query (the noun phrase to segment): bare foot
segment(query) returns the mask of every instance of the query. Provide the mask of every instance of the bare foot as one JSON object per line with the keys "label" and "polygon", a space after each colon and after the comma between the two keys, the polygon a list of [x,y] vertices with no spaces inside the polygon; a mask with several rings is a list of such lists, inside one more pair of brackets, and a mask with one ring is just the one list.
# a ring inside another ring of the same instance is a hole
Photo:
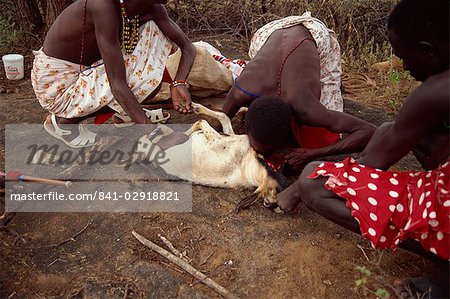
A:
{"label": "bare foot", "polygon": [[448,281],[446,286],[442,286],[438,284],[429,277],[423,276],[425,277],[420,277],[407,279],[403,281],[397,279],[394,283],[394,290],[397,297],[401,299],[424,298],[448,298]]}

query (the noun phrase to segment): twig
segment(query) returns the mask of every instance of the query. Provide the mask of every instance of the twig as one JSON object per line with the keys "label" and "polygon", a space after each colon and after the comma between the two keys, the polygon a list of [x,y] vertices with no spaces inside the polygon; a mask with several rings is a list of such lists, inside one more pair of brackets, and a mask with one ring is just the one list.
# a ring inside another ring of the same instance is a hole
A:
{"label": "twig", "polygon": [[166,238],[160,234],[158,234],[158,236],[164,243],[172,252],[175,255],[182,259],[186,262],[189,263],[189,257],[186,256],[173,246],[173,244]]}
{"label": "twig", "polygon": [[68,261],[58,258],[56,259],[47,266],[48,267],[52,266],[54,264],[59,261],[66,262]]}
{"label": "twig", "polygon": [[26,244],[27,242],[21,235],[14,230],[10,228],[7,226],[3,226],[0,228],[2,228],[8,232],[13,235],[18,239],[24,243]]}
{"label": "twig", "polygon": [[165,262],[161,261],[161,263],[174,270],[180,273],[184,273],[184,272],[177,268]]}
{"label": "twig", "polygon": [[217,250],[213,250],[208,256],[199,266],[200,267],[204,265],[212,256],[216,251]]}
{"label": "twig", "polygon": [[363,253],[367,261],[370,262],[370,261],[367,255],[364,250],[364,249],[361,245],[357,244],[357,246]]}
{"label": "twig", "polygon": [[221,295],[225,298],[237,298],[237,297],[205,275],[193,267],[188,263],[172,254],[166,250],[153,243],[134,231],[131,233],[143,244],[180,267],[190,274],[197,278],[203,283]]}
{"label": "twig", "polygon": [[57,247],[62,245],[71,241],[75,241],[75,238],[84,232],[91,224],[91,222],[88,222],[86,226],[81,230],[69,238],[62,241],[61,242],[49,245],[45,245],[33,247],[32,246],[28,247],[17,247],[15,248],[22,249],[35,249],[52,248]]}
{"label": "twig", "polygon": [[158,215],[154,215],[156,216],[142,216],[142,219],[155,221],[159,219],[161,217]]}
{"label": "twig", "polygon": [[128,282],[125,287],[125,292],[123,298],[124,299],[126,299],[128,296],[129,286]]}

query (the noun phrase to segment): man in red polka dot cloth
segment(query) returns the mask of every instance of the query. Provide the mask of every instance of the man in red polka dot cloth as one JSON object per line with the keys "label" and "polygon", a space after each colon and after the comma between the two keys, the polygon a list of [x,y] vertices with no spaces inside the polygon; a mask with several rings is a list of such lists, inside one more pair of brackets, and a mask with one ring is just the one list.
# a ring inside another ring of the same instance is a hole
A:
{"label": "man in red polka dot cloth", "polygon": [[[413,293],[426,294],[431,288],[431,297],[449,297],[449,233],[450,202],[449,187],[450,183],[449,142],[449,87],[449,0],[401,0],[390,16],[388,26],[390,39],[395,55],[403,60],[405,69],[417,80],[424,82],[406,100],[394,122],[384,124],[379,127],[359,159],[348,158],[340,162],[313,162],[306,167],[297,181],[278,196],[278,206],[285,211],[291,211],[301,200],[308,207],[330,220],[364,236],[378,249],[390,248],[395,249],[399,246],[429,258],[436,263],[437,268],[430,276],[396,283],[396,290],[400,298],[407,298]],[[387,170],[411,150],[423,167],[424,171],[396,172]]]}

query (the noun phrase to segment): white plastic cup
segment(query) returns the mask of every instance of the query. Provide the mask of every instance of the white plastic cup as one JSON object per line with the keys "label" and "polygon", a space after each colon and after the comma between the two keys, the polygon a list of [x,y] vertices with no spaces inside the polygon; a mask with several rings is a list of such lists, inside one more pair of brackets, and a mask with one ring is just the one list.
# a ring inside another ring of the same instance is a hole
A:
{"label": "white plastic cup", "polygon": [[2,57],[3,62],[7,79],[12,80],[19,80],[24,78],[24,58],[22,55],[18,54],[7,54]]}

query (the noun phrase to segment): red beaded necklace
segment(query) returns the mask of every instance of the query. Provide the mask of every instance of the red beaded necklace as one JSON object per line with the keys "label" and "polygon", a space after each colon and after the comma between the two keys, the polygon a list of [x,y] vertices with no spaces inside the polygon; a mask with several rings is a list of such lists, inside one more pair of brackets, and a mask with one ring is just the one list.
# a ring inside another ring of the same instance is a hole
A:
{"label": "red beaded necklace", "polygon": [[315,41],[313,39],[309,38],[304,38],[294,46],[288,54],[287,54],[282,62],[279,72],[277,77],[278,89],[276,96],[277,98],[281,96],[282,90],[282,84],[281,77],[284,66],[286,62],[289,57],[304,41],[309,40],[313,42],[315,45]]}
{"label": "red beaded necklace", "polygon": [[85,50],[85,30],[86,20],[87,8],[87,4],[88,0],[85,0],[84,5],[83,21],[82,26],[81,46],[80,57],[80,73],[82,73],[83,61]]}

